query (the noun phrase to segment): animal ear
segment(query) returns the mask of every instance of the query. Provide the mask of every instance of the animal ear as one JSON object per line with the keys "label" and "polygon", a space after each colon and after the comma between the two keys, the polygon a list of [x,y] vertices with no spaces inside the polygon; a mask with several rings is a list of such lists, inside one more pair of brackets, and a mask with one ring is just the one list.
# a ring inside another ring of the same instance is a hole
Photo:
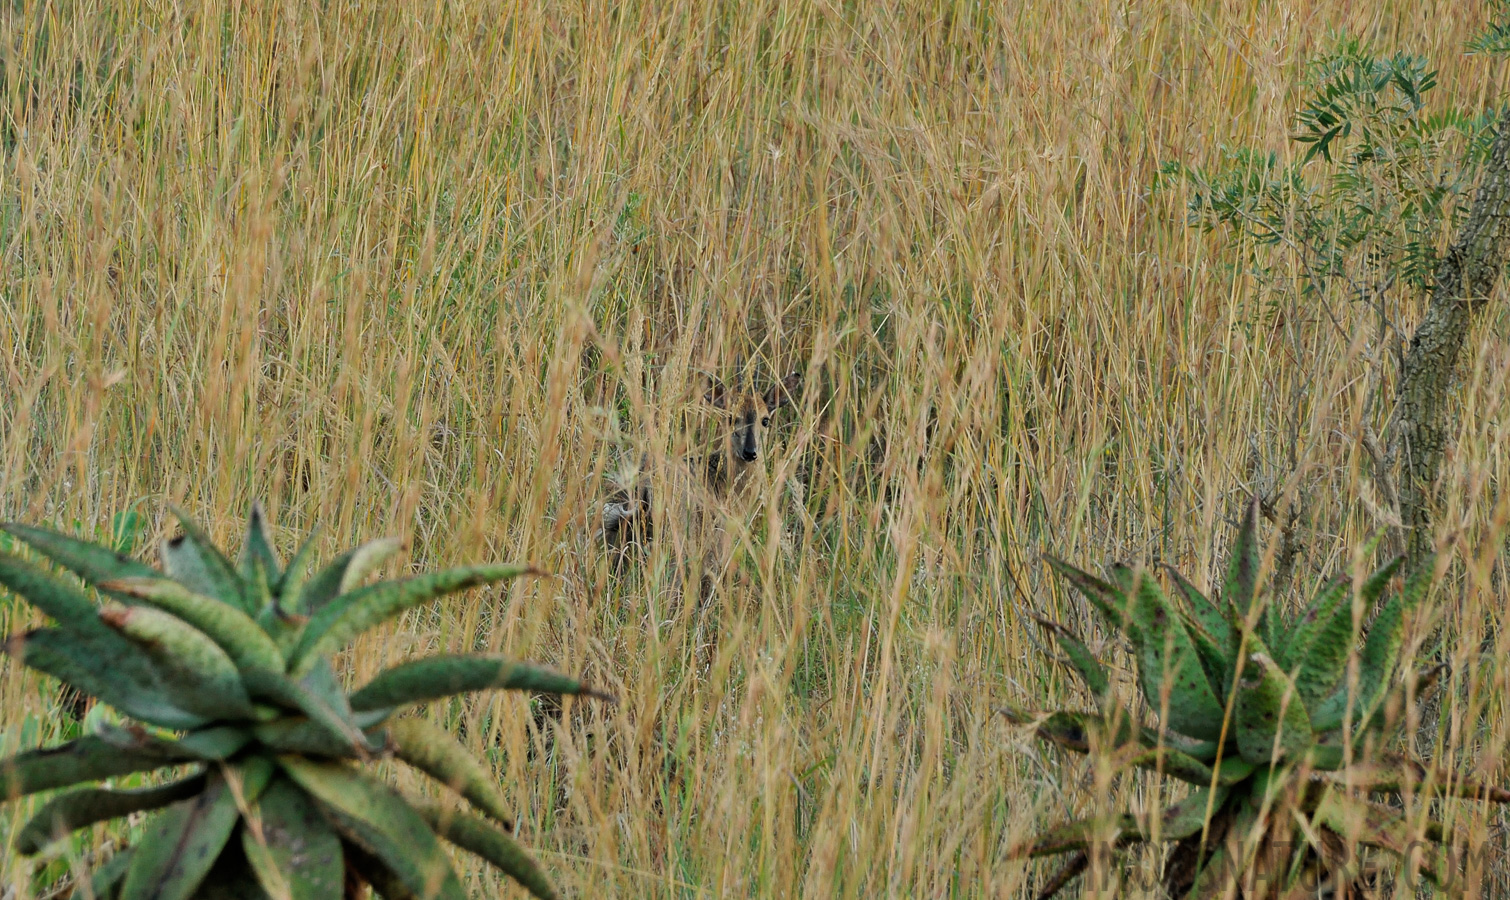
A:
{"label": "animal ear", "polygon": [[766,405],[771,409],[776,409],[793,402],[802,385],[803,378],[800,372],[792,372],[782,379],[780,383],[768,390],[765,396]]}
{"label": "animal ear", "polygon": [[705,395],[704,401],[720,409],[726,408],[728,399],[728,392],[722,383],[714,379],[710,378],[710,386]]}

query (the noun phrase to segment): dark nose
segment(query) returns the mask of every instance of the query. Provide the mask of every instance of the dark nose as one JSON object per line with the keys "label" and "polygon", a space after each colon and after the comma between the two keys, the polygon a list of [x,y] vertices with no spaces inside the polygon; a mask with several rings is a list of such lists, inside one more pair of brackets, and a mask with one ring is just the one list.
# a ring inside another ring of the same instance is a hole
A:
{"label": "dark nose", "polygon": [[757,450],[753,447],[746,446],[740,449],[738,455],[741,461],[748,462],[753,462],[757,460],[758,456]]}

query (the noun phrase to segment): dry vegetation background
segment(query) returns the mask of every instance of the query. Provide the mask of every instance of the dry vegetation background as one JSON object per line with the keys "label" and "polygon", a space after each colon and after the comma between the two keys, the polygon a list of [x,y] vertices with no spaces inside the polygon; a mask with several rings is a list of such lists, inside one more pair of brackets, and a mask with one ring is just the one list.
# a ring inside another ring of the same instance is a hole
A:
{"label": "dry vegetation background", "polygon": [[[415,649],[489,649],[586,673],[622,698],[539,729],[528,698],[493,694],[431,712],[494,762],[527,842],[571,896],[1022,896],[1043,873],[1007,855],[1031,827],[1103,804],[1143,805],[1169,790],[1154,777],[1098,778],[1007,725],[995,705],[1086,702],[1038,652],[1024,609],[1086,624],[1078,600],[1044,578],[1042,548],[1081,562],[1160,558],[1208,583],[1249,490],[1308,501],[1298,585],[1329,573],[1376,527],[1358,441],[1376,343],[1371,310],[1336,301],[1341,330],[1314,307],[1265,316],[1261,290],[1232,271],[1230,242],[1185,228],[1182,191],[1151,191],[1161,161],[1211,162],[1224,143],[1302,152],[1287,141],[1302,67],[1341,30],[1431,57],[1442,71],[1435,104],[1483,108],[1506,97],[1503,66],[1459,52],[1484,13],[1452,2],[855,3],[749,0],[725,3],[8,3],[3,12],[3,166],[0,176],[0,516],[97,534],[136,501],[149,523],[139,553],[171,534],[163,502],[181,503],[228,541],[251,498],[267,499],[283,551],[318,523],[328,550],[389,533],[409,538],[411,566],[524,559],[557,573],[416,614],[345,659],[353,683]],[[767,375],[805,371],[803,399],[780,420],[762,504],[705,613],[680,600],[684,573],[665,542],[616,574],[589,533],[607,475],[642,451],[678,453],[706,372],[728,375],[742,356]],[[1448,463],[1441,533],[1459,540],[1448,618],[1458,662],[1440,729],[1444,759],[1504,777],[1505,628],[1506,322],[1501,298],[1472,339],[1460,442]],[[53,687],[0,663],[0,754],[65,734]],[[7,840],[35,801],[0,808],[0,893],[42,891]],[[1504,849],[1503,820],[1468,805],[1453,819],[1463,840]],[[1421,299],[1400,294],[1390,313],[1412,328]],[[466,856],[476,896],[504,890]],[[0,632],[26,628],[28,614],[6,599]]]}

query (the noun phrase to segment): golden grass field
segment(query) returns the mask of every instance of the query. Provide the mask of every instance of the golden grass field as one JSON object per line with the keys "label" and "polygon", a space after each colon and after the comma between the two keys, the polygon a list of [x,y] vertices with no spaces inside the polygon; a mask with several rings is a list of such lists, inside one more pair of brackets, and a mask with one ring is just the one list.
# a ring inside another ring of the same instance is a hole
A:
{"label": "golden grass field", "polygon": [[[1088,703],[1041,651],[1028,609],[1089,628],[1088,612],[1037,560],[1044,549],[1084,564],[1158,558],[1209,584],[1249,491],[1305,499],[1309,513],[1298,585],[1332,572],[1379,526],[1358,440],[1375,360],[1373,310],[1337,302],[1345,334],[1316,310],[1266,319],[1260,286],[1232,274],[1233,240],[1186,228],[1183,190],[1151,191],[1160,162],[1212,163],[1223,145],[1254,144],[1299,158],[1288,136],[1303,66],[1343,28],[1386,49],[1428,54],[1442,72],[1432,103],[1482,109],[1506,98],[1504,63],[1460,52],[1486,13],[1464,2],[896,3],[169,3],[17,1],[3,10],[4,154],[0,198],[0,516],[95,535],[138,500],[147,557],[174,530],[164,504],[180,503],[231,543],[250,500],[265,498],[284,554],[317,523],[328,551],[391,533],[410,541],[405,569],[488,560],[526,560],[554,574],[424,609],[342,658],[352,684],[414,651],[487,649],[582,673],[619,696],[617,706],[570,704],[561,726],[536,727],[529,698],[497,693],[430,711],[494,764],[527,843],[570,897],[1020,897],[1050,868],[1009,857],[1031,830],[1080,812],[1153,804],[1177,783],[1108,773],[1041,745],[994,710]],[[1510,517],[1510,349],[1502,294],[1471,338],[1459,439],[1445,467],[1440,532],[1458,558],[1445,594],[1455,667],[1441,718],[1425,724],[1442,760],[1506,781],[1506,524]],[[704,611],[690,603],[671,540],[615,570],[591,534],[608,476],[641,453],[684,453],[708,372],[729,378],[742,358],[767,378],[804,371],[803,397],[777,421],[759,515],[731,523],[737,549]],[[67,736],[53,685],[0,662],[0,755]],[[33,800],[0,807],[0,896],[37,897],[121,833],[104,827],[41,866],[7,848]],[[1461,841],[1489,849],[1467,883],[1477,897],[1510,892],[1503,813],[1463,802],[1448,815]],[[457,856],[474,896],[515,895],[471,857]],[[1149,853],[1106,896],[1129,896],[1158,873]],[[0,633],[27,628],[35,614],[3,600]],[[1391,311],[1408,333],[1424,304],[1402,294]]]}

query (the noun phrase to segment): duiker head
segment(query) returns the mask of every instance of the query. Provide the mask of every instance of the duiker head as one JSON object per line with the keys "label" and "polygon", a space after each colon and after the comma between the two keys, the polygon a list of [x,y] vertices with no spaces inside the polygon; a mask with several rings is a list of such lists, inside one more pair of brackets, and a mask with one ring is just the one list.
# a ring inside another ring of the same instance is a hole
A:
{"label": "duiker head", "polygon": [[766,450],[765,439],[774,411],[791,402],[793,394],[801,384],[800,373],[792,373],[764,392],[749,390],[733,390],[716,381],[706,394],[706,400],[725,415],[727,424],[726,441],[722,447],[732,468],[736,471],[760,460]]}

